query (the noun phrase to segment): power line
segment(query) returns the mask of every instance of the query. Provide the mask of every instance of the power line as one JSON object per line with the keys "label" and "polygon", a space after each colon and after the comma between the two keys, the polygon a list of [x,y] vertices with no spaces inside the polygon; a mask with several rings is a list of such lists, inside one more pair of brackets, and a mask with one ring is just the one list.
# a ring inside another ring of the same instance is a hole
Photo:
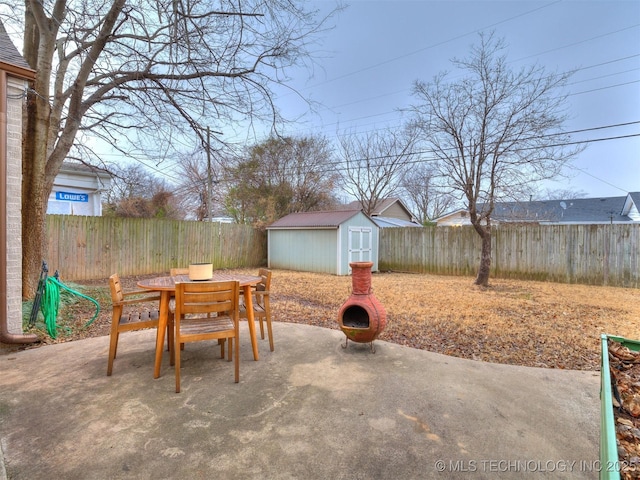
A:
{"label": "power line", "polygon": [[458,35],[449,39],[438,42],[411,52],[401,55],[392,58],[348,73],[308,87],[308,89],[313,89],[323,85],[355,75],[391,63],[446,44],[497,26],[511,21],[557,4],[563,0],[557,0],[547,4],[508,18],[463,34]]}
{"label": "power line", "polygon": [[[338,121],[324,125],[322,129],[332,126],[337,126],[343,123],[348,123],[366,119],[374,118],[396,113],[395,111],[387,111],[353,118],[351,119]],[[633,81],[605,86],[594,89],[578,92],[568,93],[566,97],[570,97],[604,90],[633,84],[640,83],[640,80],[635,80]],[[302,130],[299,132],[312,131],[317,131],[317,127],[316,129]],[[377,131],[382,129],[374,129],[372,130],[368,130],[367,132]],[[331,107],[335,109],[339,107]],[[291,134],[295,136],[295,132]]]}
{"label": "power line", "polygon": [[[562,135],[568,135],[596,131],[611,128],[616,128],[640,124],[640,121],[622,123],[588,128],[565,132],[553,133],[530,138],[533,139],[551,138]],[[617,140],[629,138],[640,137],[640,133],[612,136],[572,141],[547,145],[550,147],[559,147],[579,145],[607,141]],[[320,173],[330,173],[345,163],[341,160],[337,160],[332,162],[327,162],[326,166],[329,167],[325,170],[320,170]],[[353,159],[354,162],[369,160],[383,160],[396,157],[393,155],[381,155],[372,157]],[[403,155],[409,157],[430,154],[431,150],[419,150],[415,151],[407,152]],[[416,164],[436,161],[439,159],[435,158],[421,158],[407,162]],[[536,148],[540,147],[528,147],[514,150],[514,152]]]}
{"label": "power line", "polygon": [[640,83],[640,80],[636,80],[628,82],[597,88],[593,89],[579,92],[575,92],[568,95],[570,96],[581,95],[581,94],[590,93],[598,91],[605,90],[610,88],[614,88],[622,86],[631,85],[631,84]]}

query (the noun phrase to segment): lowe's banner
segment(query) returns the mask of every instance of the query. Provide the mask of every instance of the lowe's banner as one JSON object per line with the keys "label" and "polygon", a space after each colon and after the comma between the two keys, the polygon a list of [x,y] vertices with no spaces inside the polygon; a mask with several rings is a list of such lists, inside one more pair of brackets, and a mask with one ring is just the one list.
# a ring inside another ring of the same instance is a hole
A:
{"label": "lowe's banner", "polygon": [[89,195],[84,193],[59,192],[56,192],[56,200],[68,201],[75,202],[88,202]]}

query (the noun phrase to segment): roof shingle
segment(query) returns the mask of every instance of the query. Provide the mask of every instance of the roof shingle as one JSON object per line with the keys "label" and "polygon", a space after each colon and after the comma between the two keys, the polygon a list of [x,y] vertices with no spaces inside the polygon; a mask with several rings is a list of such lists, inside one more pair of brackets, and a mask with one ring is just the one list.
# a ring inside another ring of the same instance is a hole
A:
{"label": "roof shingle", "polygon": [[11,40],[2,22],[0,20],[0,61],[9,64],[25,69],[31,70],[31,68],[15,46]]}

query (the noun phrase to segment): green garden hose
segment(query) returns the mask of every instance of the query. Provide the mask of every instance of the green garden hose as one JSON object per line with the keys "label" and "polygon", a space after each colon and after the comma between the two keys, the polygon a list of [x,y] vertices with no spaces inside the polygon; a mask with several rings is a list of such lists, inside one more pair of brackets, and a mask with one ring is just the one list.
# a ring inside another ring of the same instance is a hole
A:
{"label": "green garden hose", "polygon": [[49,277],[46,282],[40,306],[44,319],[47,332],[51,338],[55,339],[57,336],[57,329],[56,322],[60,298],[60,293],[59,288],[55,283],[47,281],[52,277]]}
{"label": "green garden hose", "polygon": [[88,327],[98,316],[100,309],[99,303],[94,299],[70,288],[57,280],[55,277],[48,277],[46,286],[41,305],[41,310],[44,316],[47,332],[51,338],[56,339],[58,326],[56,324],[60,299],[60,287],[75,295],[86,299],[92,302],[96,305],[96,311],[93,317],[85,324],[84,328]]}

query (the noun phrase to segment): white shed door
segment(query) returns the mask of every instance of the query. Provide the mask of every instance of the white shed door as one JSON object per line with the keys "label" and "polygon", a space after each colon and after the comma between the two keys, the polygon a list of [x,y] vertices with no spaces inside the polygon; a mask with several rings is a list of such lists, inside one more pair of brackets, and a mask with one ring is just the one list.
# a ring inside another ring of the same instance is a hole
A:
{"label": "white shed door", "polygon": [[373,231],[371,227],[349,227],[348,233],[349,241],[349,262],[366,261],[372,261],[372,235]]}

